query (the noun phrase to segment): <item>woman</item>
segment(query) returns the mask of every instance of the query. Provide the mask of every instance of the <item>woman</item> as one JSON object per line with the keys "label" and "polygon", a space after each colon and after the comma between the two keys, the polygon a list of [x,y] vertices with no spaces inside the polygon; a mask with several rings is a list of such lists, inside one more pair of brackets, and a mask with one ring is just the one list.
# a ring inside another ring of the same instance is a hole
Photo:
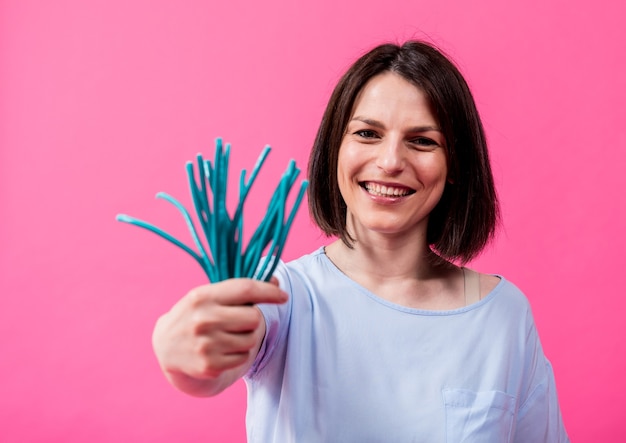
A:
{"label": "woman", "polygon": [[568,442],[561,419],[552,370],[542,351],[526,297],[502,276],[480,274],[455,264],[467,262],[481,251],[494,233],[498,208],[483,130],[470,90],[454,65],[432,46],[415,40],[401,46],[386,44],[371,50],[352,66],[334,89],[319,130],[309,163],[309,200],[312,216],[324,233],[339,239],[307,256],[278,267],[273,283],[236,279],[193,289],[156,323],[153,342],[161,367],[172,384],[190,395],[213,396],[244,376],[248,387],[247,438],[260,442]]}

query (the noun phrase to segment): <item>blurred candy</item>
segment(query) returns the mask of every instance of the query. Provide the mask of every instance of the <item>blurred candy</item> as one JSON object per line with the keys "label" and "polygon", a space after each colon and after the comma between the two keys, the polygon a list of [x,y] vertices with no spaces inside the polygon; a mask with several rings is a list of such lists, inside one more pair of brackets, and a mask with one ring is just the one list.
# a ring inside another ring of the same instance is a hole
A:
{"label": "blurred candy", "polygon": [[241,171],[239,187],[239,202],[232,219],[228,213],[226,206],[226,192],[228,180],[229,144],[224,148],[221,139],[217,139],[215,156],[213,164],[198,154],[197,159],[197,180],[192,161],[185,165],[196,214],[206,243],[201,240],[189,212],[179,201],[165,193],[159,192],[156,197],[164,199],[172,204],[181,212],[192,235],[197,251],[154,225],[120,213],[116,220],[144,228],[153,232],[184,250],[200,264],[211,282],[216,282],[230,278],[243,277],[269,281],[280,259],[289,230],[303,198],[308,182],[303,180],[298,194],[291,210],[286,218],[287,197],[300,171],[295,165],[295,161],[291,160],[270,200],[267,211],[245,248],[243,247],[244,203],[261,167],[270,151],[270,147],[265,147],[258,159],[246,184],[246,169]]}

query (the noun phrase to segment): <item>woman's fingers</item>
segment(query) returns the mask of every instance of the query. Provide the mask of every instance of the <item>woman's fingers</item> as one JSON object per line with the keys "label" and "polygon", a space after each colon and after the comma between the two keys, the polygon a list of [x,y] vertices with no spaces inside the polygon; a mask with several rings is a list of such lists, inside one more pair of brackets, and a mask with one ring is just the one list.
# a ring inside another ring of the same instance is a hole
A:
{"label": "woman's fingers", "polygon": [[283,291],[275,284],[248,279],[238,279],[236,280],[225,281],[224,289],[216,299],[220,303],[226,305],[246,305],[263,303],[274,304],[281,304],[287,302],[287,294]]}
{"label": "woman's fingers", "polygon": [[213,357],[223,355],[227,355],[246,354],[256,346],[256,338],[254,332],[240,333],[234,333],[221,331],[210,336],[204,337],[203,344],[202,343],[203,349],[199,352],[202,354],[209,357]]}
{"label": "woman's fingers", "polygon": [[250,279],[232,279],[217,283],[198,287],[191,291],[187,296],[196,304],[202,304],[208,302],[229,306],[265,303],[280,304],[287,301],[287,294],[279,288],[276,284],[272,283],[262,282]]}
{"label": "woman's fingers", "polygon": [[262,315],[258,308],[252,305],[240,306],[224,306],[218,305],[204,311],[195,313],[195,332],[199,334],[210,334],[217,331],[223,331],[233,333],[240,333],[251,332],[259,327],[260,322],[264,320]]}

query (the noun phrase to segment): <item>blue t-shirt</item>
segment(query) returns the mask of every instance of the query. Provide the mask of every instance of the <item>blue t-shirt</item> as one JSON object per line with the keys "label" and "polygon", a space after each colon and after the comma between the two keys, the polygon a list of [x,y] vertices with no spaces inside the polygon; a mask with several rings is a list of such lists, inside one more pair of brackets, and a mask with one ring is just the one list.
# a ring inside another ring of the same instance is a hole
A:
{"label": "blue t-shirt", "polygon": [[503,278],[490,293],[477,303],[456,310],[434,311],[414,309],[391,303],[375,295],[346,276],[328,259],[322,249],[287,264],[281,263],[275,275],[291,298],[283,305],[259,305],[266,319],[267,332],[261,349],[245,380],[248,390],[247,430],[249,442],[305,443],[336,442],[453,442],[502,443],[509,442],[569,442],[562,422],[551,366],[544,356],[527,299],[514,285]]}

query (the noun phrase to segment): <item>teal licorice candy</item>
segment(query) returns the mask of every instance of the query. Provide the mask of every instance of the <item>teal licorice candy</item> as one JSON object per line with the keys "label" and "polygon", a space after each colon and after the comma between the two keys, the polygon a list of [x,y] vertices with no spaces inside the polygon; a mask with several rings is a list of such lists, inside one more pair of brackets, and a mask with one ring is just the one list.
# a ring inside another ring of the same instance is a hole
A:
{"label": "teal licorice candy", "polygon": [[211,282],[216,282],[231,278],[251,278],[268,281],[276,268],[283,250],[289,230],[303,198],[308,182],[303,180],[291,210],[287,211],[287,198],[300,172],[294,160],[290,161],[278,184],[269,202],[267,211],[245,248],[243,244],[244,212],[244,205],[253,184],[270,151],[270,147],[266,146],[260,155],[247,181],[245,169],[241,171],[239,186],[239,201],[232,218],[226,207],[226,198],[230,144],[224,146],[221,139],[217,139],[214,161],[206,160],[198,153],[195,166],[192,162],[187,162],[186,169],[189,185],[200,232],[196,229],[191,214],[178,200],[160,191],[155,197],[163,199],[175,206],[184,218],[195,244],[196,250],[159,228],[149,223],[124,214],[117,215],[116,219],[151,231],[179,247],[193,257],[200,265]]}

